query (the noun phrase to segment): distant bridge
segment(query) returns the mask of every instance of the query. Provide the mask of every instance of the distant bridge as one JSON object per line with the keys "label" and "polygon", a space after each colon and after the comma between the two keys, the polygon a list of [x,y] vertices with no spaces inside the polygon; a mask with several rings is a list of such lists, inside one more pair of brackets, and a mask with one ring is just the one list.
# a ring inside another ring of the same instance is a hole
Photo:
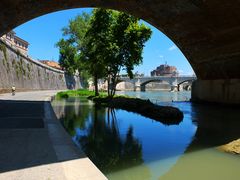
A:
{"label": "distant bridge", "polygon": [[173,76],[169,77],[165,76],[157,76],[149,77],[145,76],[147,77],[136,77],[132,79],[131,79],[128,77],[120,77],[119,79],[119,83],[121,82],[125,82],[132,83],[134,87],[134,90],[139,91],[145,91],[146,87],[147,84],[153,82],[166,82],[170,84],[171,88],[171,90],[179,90],[180,85],[186,82],[190,82],[191,83],[198,78],[195,76]]}

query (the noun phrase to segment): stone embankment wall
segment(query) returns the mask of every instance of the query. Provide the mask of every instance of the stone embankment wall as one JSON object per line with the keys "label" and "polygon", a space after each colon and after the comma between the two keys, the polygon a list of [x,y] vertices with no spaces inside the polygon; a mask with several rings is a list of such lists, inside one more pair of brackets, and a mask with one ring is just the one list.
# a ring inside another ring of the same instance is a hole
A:
{"label": "stone embankment wall", "polygon": [[68,89],[72,89],[72,88],[76,89],[81,87],[79,78],[76,76],[70,76],[66,75],[63,71],[52,68],[46,65],[32,59],[22,54],[16,49],[12,47],[5,42],[0,39],[0,93],[6,92],[10,91],[12,86],[14,85],[17,91],[35,90]]}

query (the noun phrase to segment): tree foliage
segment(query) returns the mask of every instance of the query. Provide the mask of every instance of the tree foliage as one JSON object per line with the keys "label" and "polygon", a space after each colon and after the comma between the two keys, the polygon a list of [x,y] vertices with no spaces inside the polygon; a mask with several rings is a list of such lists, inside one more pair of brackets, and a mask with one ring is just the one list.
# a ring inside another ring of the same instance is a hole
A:
{"label": "tree foliage", "polygon": [[130,78],[133,78],[133,67],[142,63],[142,53],[145,43],[151,36],[151,29],[139,22],[139,19],[125,13],[111,10],[101,9],[94,9],[91,16],[85,13],[70,21],[68,27],[63,28],[63,35],[68,37],[66,40],[61,39],[58,45],[60,48],[60,64],[71,72],[71,71],[76,69],[80,70],[85,69],[93,77],[96,95],[98,95],[98,88],[97,83],[99,78],[105,78],[108,82],[108,93],[111,97],[115,94],[116,86],[118,82],[118,76],[122,69],[126,71]]}
{"label": "tree foliage", "polygon": [[82,13],[82,14],[77,16],[73,19],[70,20],[68,26],[62,29],[64,38],[60,39],[59,42],[57,42],[56,46],[59,47],[59,52],[60,54],[59,59],[59,63],[65,70],[68,74],[72,75],[76,73],[76,71],[78,71],[82,82],[87,85],[86,81],[89,77],[89,75],[87,71],[86,70],[85,65],[81,60],[81,53],[82,43],[84,42],[85,38],[85,34],[89,27],[90,17],[90,15],[86,13]]}
{"label": "tree foliage", "polygon": [[63,67],[68,74],[73,75],[75,72],[77,68],[77,60],[78,62],[77,52],[76,48],[67,41],[63,39],[61,39],[57,44],[60,50],[59,51],[60,54],[59,59],[59,64]]}
{"label": "tree foliage", "polygon": [[117,78],[121,70],[125,69],[129,77],[133,79],[133,72],[134,66],[138,65],[142,63],[142,53],[144,44],[151,36],[151,30],[143,24],[140,24],[138,19],[125,13],[119,12],[121,13],[117,13],[116,19],[112,26],[112,32],[111,39],[112,45],[111,54],[108,60],[108,74],[109,78],[108,78],[110,86],[109,87],[111,88],[109,92],[112,97],[115,94],[116,86],[118,82]]}

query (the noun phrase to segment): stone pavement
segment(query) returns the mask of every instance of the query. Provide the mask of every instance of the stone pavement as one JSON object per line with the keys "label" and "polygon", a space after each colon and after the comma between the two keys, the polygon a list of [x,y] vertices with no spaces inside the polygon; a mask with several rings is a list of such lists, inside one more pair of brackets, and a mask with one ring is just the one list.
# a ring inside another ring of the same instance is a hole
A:
{"label": "stone pavement", "polygon": [[36,91],[34,92],[27,92],[17,93],[14,97],[9,94],[0,94],[0,180],[64,180],[68,179],[72,180],[89,179],[107,179],[86,156],[81,150],[74,145],[70,137],[66,132],[56,117],[50,103],[51,97],[58,91]]}

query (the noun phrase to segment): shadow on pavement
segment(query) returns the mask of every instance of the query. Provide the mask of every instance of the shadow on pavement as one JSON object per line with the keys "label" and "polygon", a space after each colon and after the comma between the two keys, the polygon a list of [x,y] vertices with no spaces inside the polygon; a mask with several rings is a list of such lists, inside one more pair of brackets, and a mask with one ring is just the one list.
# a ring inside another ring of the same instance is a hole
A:
{"label": "shadow on pavement", "polygon": [[[85,157],[85,155],[79,156],[74,156],[66,150],[64,145],[62,151],[57,151],[53,144],[61,144],[61,141],[65,141],[65,139],[62,140],[55,138],[55,140],[59,140],[59,142],[55,142],[51,139],[51,133],[49,133],[49,128],[54,127],[54,122],[49,124],[44,123],[44,101],[24,101],[4,100],[0,100],[0,173],[15,170],[36,166],[53,163]],[[57,153],[62,153],[63,155],[65,158],[62,160],[58,158],[59,154]],[[55,116],[53,109],[49,108],[53,115]],[[51,131],[53,132],[52,136],[56,136],[55,131]],[[70,141],[72,140],[68,137],[65,138]],[[55,117],[52,121],[57,119]],[[70,154],[63,154],[68,152]]]}

